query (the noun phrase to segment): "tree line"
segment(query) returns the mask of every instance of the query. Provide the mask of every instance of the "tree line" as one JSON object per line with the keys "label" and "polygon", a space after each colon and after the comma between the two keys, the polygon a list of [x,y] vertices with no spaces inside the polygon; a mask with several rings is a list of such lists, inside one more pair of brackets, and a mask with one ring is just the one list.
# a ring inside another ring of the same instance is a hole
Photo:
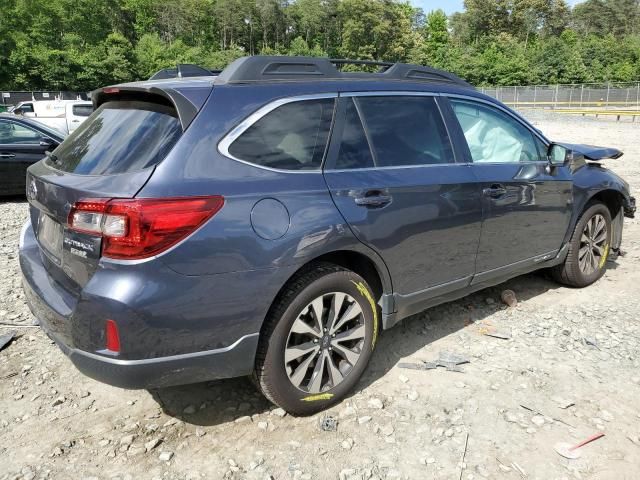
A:
{"label": "tree line", "polygon": [[212,68],[222,68],[237,57],[250,54],[316,55],[343,58],[410,62],[430,65],[451,71],[477,85],[512,85],[622,81],[640,81],[640,0],[586,0],[572,8],[563,0],[464,0],[465,11],[448,16],[440,9],[426,13],[407,1],[391,0],[2,0],[3,5],[0,20],[0,90],[89,90],[109,84],[147,78],[160,69],[183,63],[193,63]]}

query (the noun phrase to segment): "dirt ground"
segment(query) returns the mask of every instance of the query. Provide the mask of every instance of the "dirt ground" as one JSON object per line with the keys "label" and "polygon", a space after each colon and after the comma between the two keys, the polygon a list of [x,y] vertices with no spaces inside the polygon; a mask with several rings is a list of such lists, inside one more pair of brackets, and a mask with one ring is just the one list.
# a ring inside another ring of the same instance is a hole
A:
{"label": "dirt ground", "polygon": [[[0,202],[0,335],[14,329],[21,336],[0,353],[0,479],[243,479],[522,479],[640,479],[640,225],[638,220],[625,220],[624,257],[610,263],[606,276],[594,286],[581,290],[563,288],[539,274],[527,275],[461,300],[418,314],[383,334],[372,363],[352,396],[331,410],[309,418],[292,418],[263,400],[248,380],[241,379],[153,391],[125,391],[101,384],[82,376],[39,329],[27,327],[35,322],[26,307],[20,285],[16,252],[20,228],[28,212],[23,198]],[[532,119],[549,137],[570,142],[617,146],[626,152],[622,159],[606,163],[629,181],[637,196],[640,191],[640,124],[545,116]],[[443,369],[420,371],[398,368],[398,362],[432,361],[447,350],[469,358],[461,373]],[[568,461],[553,451],[555,442],[576,442],[600,431],[606,436],[582,448],[582,458]],[[502,304],[500,294],[506,287],[514,290],[520,303],[512,309]],[[338,421],[336,431],[324,431],[320,425],[328,414]],[[510,339],[499,339],[482,334],[492,329],[509,334]]]}

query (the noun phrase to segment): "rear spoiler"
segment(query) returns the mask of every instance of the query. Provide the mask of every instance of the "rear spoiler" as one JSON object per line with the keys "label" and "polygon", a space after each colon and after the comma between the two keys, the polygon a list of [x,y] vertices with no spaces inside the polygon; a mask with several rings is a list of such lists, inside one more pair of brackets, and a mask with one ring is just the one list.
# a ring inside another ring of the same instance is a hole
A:
{"label": "rear spoiler", "polygon": [[178,115],[183,131],[189,126],[210,94],[212,89],[211,83],[206,83],[195,85],[168,85],[161,88],[151,83],[140,82],[135,84],[116,85],[95,90],[91,94],[94,109],[109,101],[124,100],[130,100],[147,101],[166,104],[174,108]]}
{"label": "rear spoiler", "polygon": [[606,159],[619,159],[623,154],[623,152],[615,148],[576,144],[560,143],[558,144],[577,154],[582,156],[587,160],[594,161],[598,161]]}

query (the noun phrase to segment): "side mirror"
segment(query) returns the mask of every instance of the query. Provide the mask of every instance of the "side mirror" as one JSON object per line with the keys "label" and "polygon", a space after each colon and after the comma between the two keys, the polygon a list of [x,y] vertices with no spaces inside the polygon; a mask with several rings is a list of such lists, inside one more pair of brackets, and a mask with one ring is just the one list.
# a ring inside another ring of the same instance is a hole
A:
{"label": "side mirror", "polygon": [[565,147],[559,144],[552,143],[549,147],[547,154],[549,161],[552,166],[561,166],[568,165],[573,158],[572,151]]}

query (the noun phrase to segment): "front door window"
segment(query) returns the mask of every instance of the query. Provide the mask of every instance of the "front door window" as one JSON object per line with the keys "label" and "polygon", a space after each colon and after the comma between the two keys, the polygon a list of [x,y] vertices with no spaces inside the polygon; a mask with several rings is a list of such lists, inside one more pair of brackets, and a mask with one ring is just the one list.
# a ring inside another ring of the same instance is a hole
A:
{"label": "front door window", "polygon": [[451,104],[464,133],[474,163],[515,163],[545,161],[543,155],[538,148],[531,132],[514,119],[492,107],[477,103],[463,101],[451,100]]}

